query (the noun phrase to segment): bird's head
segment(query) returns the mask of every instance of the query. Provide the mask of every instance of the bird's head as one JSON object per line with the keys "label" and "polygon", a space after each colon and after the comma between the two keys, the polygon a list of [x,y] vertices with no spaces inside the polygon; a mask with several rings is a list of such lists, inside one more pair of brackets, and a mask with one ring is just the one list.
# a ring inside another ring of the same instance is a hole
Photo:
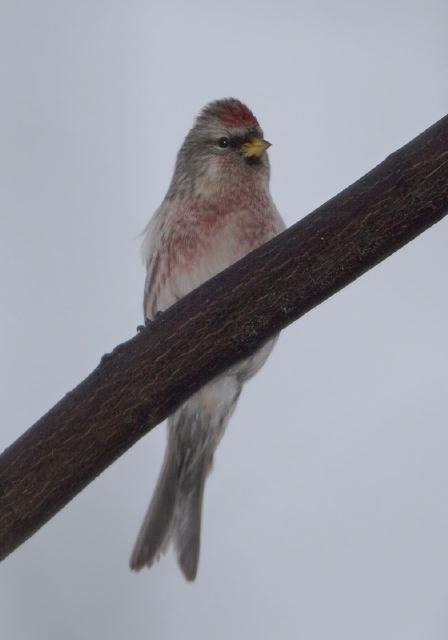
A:
{"label": "bird's head", "polygon": [[178,154],[175,173],[170,192],[192,192],[205,189],[214,189],[236,181],[259,181],[268,184],[269,178],[269,162],[266,151],[271,144],[264,139],[259,123],[249,108],[236,99],[231,98],[213,101],[203,109],[186,138]]}

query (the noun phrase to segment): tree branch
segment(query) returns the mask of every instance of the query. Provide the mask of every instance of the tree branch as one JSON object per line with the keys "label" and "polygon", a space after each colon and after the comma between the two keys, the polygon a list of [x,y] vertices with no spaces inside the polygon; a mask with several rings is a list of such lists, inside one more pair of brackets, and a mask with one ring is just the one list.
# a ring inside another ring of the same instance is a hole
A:
{"label": "tree branch", "polygon": [[0,456],[0,560],[6,556],[39,528],[112,462],[206,382],[238,360],[254,352],[264,341],[348,284],[442,218],[448,212],[448,120],[446,116],[350,187],[290,228],[178,302],[146,329],[105,356],[97,368]]}

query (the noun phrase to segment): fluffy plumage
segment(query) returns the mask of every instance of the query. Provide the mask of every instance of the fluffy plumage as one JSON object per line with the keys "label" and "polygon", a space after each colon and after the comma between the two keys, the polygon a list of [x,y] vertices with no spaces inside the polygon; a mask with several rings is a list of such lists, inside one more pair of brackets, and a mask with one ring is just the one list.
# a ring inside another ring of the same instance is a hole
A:
{"label": "fluffy plumage", "polygon": [[[284,225],[269,193],[269,162],[265,149],[270,145],[263,140],[263,133],[253,113],[237,99],[225,99],[210,103],[201,112],[178,153],[174,175],[165,198],[146,228],[143,243],[143,254],[147,269],[144,298],[144,316],[151,320],[158,311],[163,311],[183,296],[282,230]],[[201,514],[205,480],[211,468],[214,453],[236,404],[244,382],[262,366],[272,348],[274,341],[270,341],[252,357],[236,365],[205,386],[181,406],[168,420],[168,441],[164,462],[154,494],[135,545],[130,566],[137,570],[152,563],[172,540],[176,549],[180,567],[188,580],[195,579],[199,559]]]}

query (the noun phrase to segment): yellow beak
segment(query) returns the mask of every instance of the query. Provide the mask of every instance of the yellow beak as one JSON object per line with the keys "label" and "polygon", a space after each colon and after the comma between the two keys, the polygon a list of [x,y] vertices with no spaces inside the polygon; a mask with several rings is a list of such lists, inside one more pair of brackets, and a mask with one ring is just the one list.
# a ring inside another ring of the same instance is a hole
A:
{"label": "yellow beak", "polygon": [[253,138],[248,142],[242,145],[241,150],[241,154],[245,157],[261,157],[264,152],[272,145],[268,142],[260,138]]}

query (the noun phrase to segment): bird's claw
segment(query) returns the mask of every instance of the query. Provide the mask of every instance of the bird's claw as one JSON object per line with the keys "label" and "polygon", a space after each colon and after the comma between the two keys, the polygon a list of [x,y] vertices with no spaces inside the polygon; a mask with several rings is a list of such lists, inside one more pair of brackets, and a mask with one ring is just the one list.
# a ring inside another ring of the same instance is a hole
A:
{"label": "bird's claw", "polygon": [[154,321],[161,316],[163,312],[158,310],[155,314],[154,319],[149,319],[151,318],[146,317],[144,321],[144,325],[138,325],[137,328],[137,333],[140,333],[153,324]]}

